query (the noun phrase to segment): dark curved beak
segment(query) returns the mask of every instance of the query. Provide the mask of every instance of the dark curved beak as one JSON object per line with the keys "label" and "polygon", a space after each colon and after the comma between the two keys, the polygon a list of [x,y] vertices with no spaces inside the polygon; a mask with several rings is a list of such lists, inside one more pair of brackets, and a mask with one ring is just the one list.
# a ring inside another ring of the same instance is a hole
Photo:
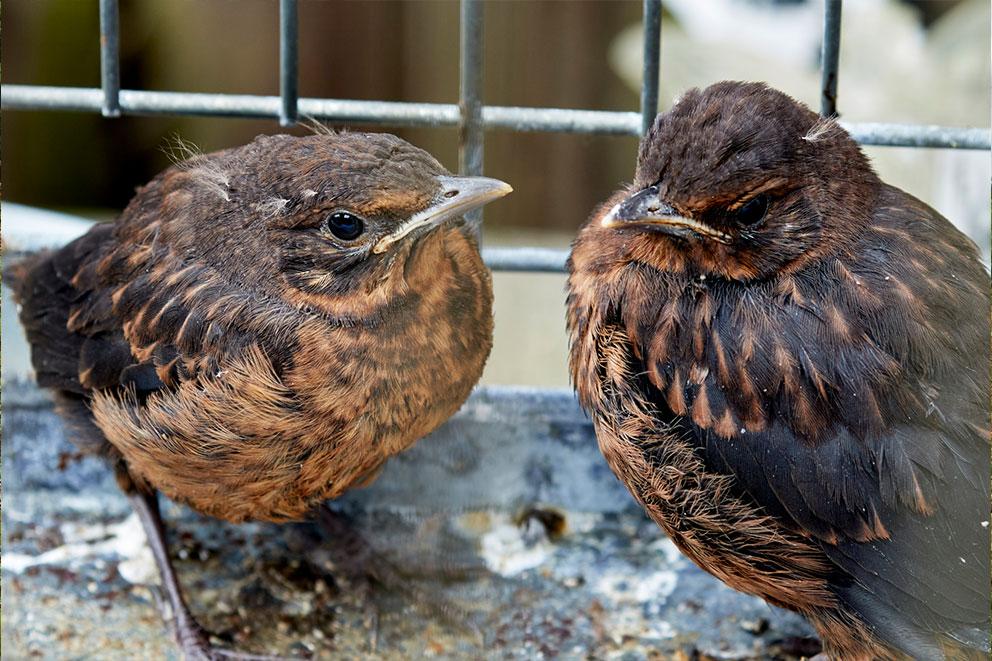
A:
{"label": "dark curved beak", "polygon": [[474,176],[438,176],[440,188],[431,206],[413,215],[394,232],[383,237],[373,248],[374,253],[382,253],[392,244],[418,230],[436,226],[446,221],[463,215],[468,212],[481,207],[512,192],[512,187],[503,181],[486,177]]}
{"label": "dark curved beak", "polygon": [[678,236],[684,236],[687,231],[723,242],[729,241],[732,237],[704,223],[680,214],[670,205],[659,197],[657,188],[653,186],[634,193],[613,207],[601,220],[601,227],[615,229],[634,227],[647,227]]}

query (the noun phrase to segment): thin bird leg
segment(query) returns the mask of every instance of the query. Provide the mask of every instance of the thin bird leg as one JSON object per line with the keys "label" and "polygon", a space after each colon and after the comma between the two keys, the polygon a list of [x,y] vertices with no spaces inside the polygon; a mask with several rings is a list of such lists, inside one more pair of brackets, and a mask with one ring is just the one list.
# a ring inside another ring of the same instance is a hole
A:
{"label": "thin bird leg", "polygon": [[798,636],[787,638],[777,645],[777,651],[789,657],[796,657],[810,661],[831,661],[830,656],[822,652],[822,645],[819,639],[813,637]]}
{"label": "thin bird leg", "polygon": [[[469,613],[438,595],[420,588],[404,577],[394,564],[377,551],[361,534],[347,516],[331,509],[324,503],[317,508],[316,520],[330,542],[335,565],[343,572],[360,580],[372,580],[386,589],[401,592],[446,621],[474,635],[481,643],[483,639],[482,633],[472,621]],[[373,652],[378,633],[376,612],[371,604],[366,604],[367,608],[371,606],[370,619],[370,646]]]}
{"label": "thin bird leg", "polygon": [[225,659],[248,661],[274,661],[280,657],[256,655],[215,648],[211,646],[206,632],[195,619],[186,603],[167,548],[164,527],[156,495],[130,491],[128,497],[142,524],[160,575],[162,588],[171,609],[175,636],[184,658],[190,661],[214,661]]}

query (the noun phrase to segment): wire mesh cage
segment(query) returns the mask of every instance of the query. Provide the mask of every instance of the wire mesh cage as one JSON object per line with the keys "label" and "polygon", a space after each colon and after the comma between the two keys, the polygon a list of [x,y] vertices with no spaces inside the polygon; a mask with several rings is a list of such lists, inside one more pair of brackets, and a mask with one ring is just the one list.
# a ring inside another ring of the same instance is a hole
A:
{"label": "wire mesh cage", "polygon": [[[610,519],[630,510],[630,499],[602,465],[589,424],[575,404],[570,390],[514,387],[479,388],[463,411],[431,440],[397,460],[404,465],[360,497],[370,519],[389,516],[397,529],[417,535],[437,519],[412,523],[402,506],[414,502],[439,511],[458,502],[454,519],[470,509],[499,511],[486,563],[504,568],[504,577],[516,577],[555,554],[555,567],[545,579],[555,586],[507,583],[496,588],[469,587],[457,595],[469,602],[497,595],[511,601],[519,589],[534,592],[524,608],[537,612],[536,634],[506,630],[503,641],[521,657],[536,655],[535,637],[570,645],[571,654],[593,649],[594,631],[610,618],[588,605],[605,593],[619,594],[630,581],[664,593],[676,572],[699,610],[661,607],[638,617],[662,619],[680,628],[708,631],[713,647],[729,644],[753,650],[752,635],[766,635],[768,613],[760,603],[725,590],[676,560],[674,547],[637,513],[629,520]],[[99,0],[101,87],[86,88],[14,84],[0,85],[0,109],[7,111],[76,111],[114,118],[130,115],[175,115],[273,119],[286,128],[308,118],[337,125],[458,128],[460,174],[483,175],[485,135],[490,130],[636,136],[646,133],[659,109],[659,79],[665,75],[660,56],[662,0],[643,0],[643,61],[640,108],[635,111],[487,105],[483,98],[484,59],[483,54],[484,0],[460,0],[459,103],[432,103],[301,97],[299,93],[299,21],[297,0],[279,0],[279,96],[121,89],[119,7],[117,0]],[[30,454],[37,428],[56,425],[51,409],[36,419],[40,401],[34,390],[15,391],[5,387],[7,490],[30,490],[53,479],[28,463],[35,458],[52,465],[68,447],[63,438]],[[543,541],[516,552],[517,537],[506,531],[516,523],[506,512],[534,503],[572,503],[577,510],[605,515],[610,533],[577,542],[568,551],[554,550]],[[876,122],[840,124],[863,145],[984,150],[992,148],[989,129],[886,122],[884,116]],[[820,114],[833,117],[843,105],[842,82],[838,80],[842,13],[842,0],[825,0],[820,78]],[[568,251],[541,247],[484,247],[483,258],[493,271],[560,273],[564,271]],[[105,495],[115,488],[90,465],[59,483],[63,490],[96,483]],[[266,539],[268,528],[250,526],[244,536],[272,557],[296,542]],[[472,656],[494,643],[477,644],[445,638],[448,654]],[[779,637],[809,633],[799,620],[773,616]],[[672,651],[673,631],[650,630],[647,643]],[[22,244],[27,249],[63,240],[57,234],[28,236]],[[206,578],[207,570],[198,574],[199,585],[213,590],[225,575],[215,563],[211,568],[220,578]],[[571,482],[555,477],[554,469],[563,466],[583,479]],[[601,577],[592,587],[585,585],[584,571],[593,564]],[[34,560],[15,553],[12,566],[35,567]],[[420,635],[397,626],[414,645],[428,645]],[[104,524],[105,538],[115,541],[126,532]],[[111,505],[102,514],[108,521],[121,518],[121,509]],[[656,569],[659,548],[671,561],[663,570]],[[43,510],[27,507],[14,512],[31,519]],[[633,529],[644,542],[616,541]],[[391,651],[415,656],[417,652],[398,643]],[[566,634],[557,629],[565,619],[575,627]],[[509,609],[507,616],[525,620],[519,609]],[[95,577],[99,571],[91,568],[79,573]],[[471,525],[460,519],[445,526]],[[438,487],[426,495],[425,483]],[[190,514],[172,513],[189,521]],[[66,237],[79,231],[69,226]]]}
{"label": "wire mesh cage", "polygon": [[[643,0],[644,33],[641,102],[639,111],[596,111],[575,109],[495,106],[483,104],[483,0],[463,0],[460,15],[459,104],[445,104],[298,97],[298,16],[296,0],[279,0],[279,96],[196,93],[121,89],[120,74],[118,3],[114,0],[99,0],[101,88],[85,88],[8,84],[0,86],[1,110],[51,110],[97,112],[111,118],[126,115],[186,115],[277,119],[282,126],[291,126],[304,117],[336,124],[402,127],[457,127],[459,131],[459,171],[464,174],[482,174],[485,131],[497,129],[519,132],[585,133],[639,136],[649,127],[658,109],[659,75],[663,75],[659,61],[662,11],[660,0]],[[990,150],[988,129],[890,123],[882,121],[867,123],[840,123],[863,145]],[[825,3],[821,66],[820,113],[827,117],[838,113],[838,70],[842,1],[830,0]],[[563,271],[565,252],[538,248],[514,249],[487,249],[483,255],[493,270],[522,271]]]}

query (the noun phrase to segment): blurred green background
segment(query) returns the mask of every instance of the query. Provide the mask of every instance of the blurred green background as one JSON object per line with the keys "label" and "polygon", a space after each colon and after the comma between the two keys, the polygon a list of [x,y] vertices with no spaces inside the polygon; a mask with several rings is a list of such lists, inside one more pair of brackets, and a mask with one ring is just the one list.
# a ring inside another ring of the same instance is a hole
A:
{"label": "blurred green background", "polygon": [[[838,98],[842,119],[983,126],[989,123],[989,0],[859,0],[845,3]],[[255,134],[284,132],[275,121],[179,117],[131,117],[109,120],[94,114],[17,111],[2,113],[3,199],[107,219],[126,204],[134,190],[170,163],[162,147],[177,134],[209,151],[249,141]],[[485,103],[490,104],[636,111],[640,78],[641,1],[530,1],[487,1],[485,8]],[[458,97],[458,3],[450,0],[384,1],[300,0],[300,96],[454,103]],[[123,88],[278,95],[278,3],[274,0],[170,0],[155,2],[121,2],[121,74]],[[822,29],[822,0],[666,0],[661,61],[661,104],[664,109],[686,88],[728,78],[766,80],[818,108],[818,59]],[[566,245],[591,209],[631,176],[637,147],[635,138],[496,131],[486,133],[485,172],[513,183],[514,194],[486,209],[486,240],[490,245]],[[99,86],[99,32],[96,0],[7,0],[1,4],[3,83]],[[485,382],[566,385],[562,275],[496,274],[496,345]],[[868,152],[883,178],[929,202],[973,236],[988,256],[990,163],[988,152],[870,148]],[[428,150],[452,170],[458,165],[456,129],[396,129],[383,127]]]}

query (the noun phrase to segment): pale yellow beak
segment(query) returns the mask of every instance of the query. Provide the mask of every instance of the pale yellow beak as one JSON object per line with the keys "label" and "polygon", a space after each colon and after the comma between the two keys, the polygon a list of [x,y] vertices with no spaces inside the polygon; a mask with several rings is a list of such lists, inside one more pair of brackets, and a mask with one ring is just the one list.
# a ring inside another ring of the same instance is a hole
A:
{"label": "pale yellow beak", "polygon": [[505,196],[514,190],[510,185],[500,180],[484,177],[452,176],[437,176],[441,187],[433,204],[426,209],[415,214],[402,224],[393,232],[383,237],[374,245],[372,252],[379,255],[392,245],[416,231],[436,226],[448,220],[461,216],[490,202]]}

